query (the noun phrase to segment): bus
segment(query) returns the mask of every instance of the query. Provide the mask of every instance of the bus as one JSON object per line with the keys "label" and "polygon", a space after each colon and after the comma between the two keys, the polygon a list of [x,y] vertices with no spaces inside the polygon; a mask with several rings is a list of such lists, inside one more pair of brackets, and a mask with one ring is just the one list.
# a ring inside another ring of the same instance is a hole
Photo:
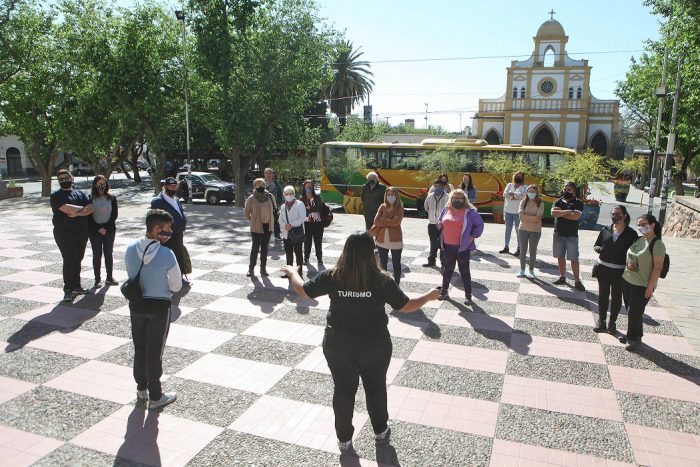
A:
{"label": "bus", "polygon": [[[356,198],[365,182],[367,173],[373,171],[377,173],[381,183],[398,189],[405,208],[423,209],[423,202],[433,181],[440,173],[420,169],[420,159],[438,150],[448,150],[451,157],[458,158],[460,170],[448,173],[450,183],[456,187],[461,183],[463,173],[470,173],[477,192],[476,206],[479,212],[491,212],[495,195],[501,193],[509,181],[496,174],[485,172],[481,163],[485,155],[494,154],[504,157],[514,157],[521,156],[540,173],[552,172],[565,163],[567,158],[575,154],[575,150],[549,146],[529,146],[512,144],[492,145],[481,139],[425,139],[419,144],[332,142],[322,144],[319,150],[319,160],[321,172],[320,186],[322,199],[326,202],[345,206],[348,212],[349,198]],[[561,186],[543,182],[542,179],[526,174],[526,184],[537,184],[545,204],[545,216],[549,217],[552,203],[560,196]]]}

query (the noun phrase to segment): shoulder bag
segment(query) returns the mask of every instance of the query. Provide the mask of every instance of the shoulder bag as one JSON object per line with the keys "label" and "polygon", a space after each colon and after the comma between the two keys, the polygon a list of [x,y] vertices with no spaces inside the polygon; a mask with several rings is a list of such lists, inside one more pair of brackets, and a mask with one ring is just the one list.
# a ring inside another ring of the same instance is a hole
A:
{"label": "shoulder bag", "polygon": [[140,285],[140,274],[144,264],[145,255],[151,245],[155,244],[157,241],[153,241],[145,248],[137,275],[132,279],[128,279],[121,284],[120,289],[123,296],[131,303],[140,303],[143,299],[143,292]]}
{"label": "shoulder bag", "polygon": [[[305,238],[305,235],[303,226],[299,226],[293,227],[287,232],[287,240],[292,244],[298,244],[304,242]],[[288,216],[289,207],[288,209],[285,205],[285,215],[287,220],[287,224],[290,224]]]}

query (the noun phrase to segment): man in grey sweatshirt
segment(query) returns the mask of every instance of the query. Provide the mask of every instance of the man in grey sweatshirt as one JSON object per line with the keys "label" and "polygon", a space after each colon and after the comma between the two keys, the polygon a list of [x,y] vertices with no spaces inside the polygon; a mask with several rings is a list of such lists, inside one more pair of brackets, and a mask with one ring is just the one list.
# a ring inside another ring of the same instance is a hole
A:
{"label": "man in grey sweatshirt", "polygon": [[133,374],[137,385],[137,396],[139,400],[149,400],[149,409],[155,409],[171,403],[177,398],[175,393],[163,393],[160,380],[162,373],[162,358],[170,323],[170,310],[172,293],[179,291],[182,287],[181,273],[173,251],[160,245],[169,240],[172,234],[172,217],[168,212],[153,208],[146,215],[146,235],[127,246],[125,254],[125,264],[129,278],[133,280],[141,269],[139,282],[143,293],[143,301],[129,303],[133,339],[135,350]]}

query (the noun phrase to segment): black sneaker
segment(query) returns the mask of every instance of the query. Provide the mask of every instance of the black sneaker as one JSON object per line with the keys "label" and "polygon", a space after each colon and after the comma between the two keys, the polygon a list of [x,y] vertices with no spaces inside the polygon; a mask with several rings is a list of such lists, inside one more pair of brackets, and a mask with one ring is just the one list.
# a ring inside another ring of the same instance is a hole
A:
{"label": "black sneaker", "polygon": [[378,444],[383,444],[381,445],[389,444],[390,440],[391,431],[389,427],[387,425],[387,427],[382,433],[376,434],[375,435],[375,442]]}
{"label": "black sneaker", "polygon": [[94,289],[98,289],[102,287],[101,279],[95,279],[93,287]]}
{"label": "black sneaker", "polygon": [[520,252],[519,247],[513,254],[513,256],[519,257],[520,256]]}
{"label": "black sneaker", "polygon": [[615,322],[611,321],[608,325],[607,330],[607,332],[611,335],[616,335],[617,331]]}
{"label": "black sneaker", "polygon": [[267,277],[269,275],[265,267],[261,267],[260,270],[260,275],[264,277]]}
{"label": "black sneaker", "polygon": [[444,292],[439,295],[437,299],[440,300],[448,300],[449,298],[449,296],[447,292]]}
{"label": "black sneaker", "polygon": [[72,293],[75,295],[82,295],[90,293],[88,292],[90,291],[81,287],[79,287],[74,289],[73,288]]}
{"label": "black sneaker", "polygon": [[576,281],[578,282],[575,282],[574,288],[580,291],[586,291],[586,289],[584,285],[583,285],[581,281]]}
{"label": "black sneaker", "polygon": [[597,321],[596,319],[596,324],[594,328],[593,327],[594,332],[598,332],[597,333],[606,331],[606,324],[604,320],[598,319]]}
{"label": "black sneaker", "polygon": [[64,294],[62,301],[65,302],[72,302],[73,298],[73,294],[72,291],[65,291]]}
{"label": "black sneaker", "polygon": [[109,277],[111,278],[107,278],[107,279],[105,282],[106,285],[113,286],[119,285],[119,282],[115,280],[116,279]]}
{"label": "black sneaker", "polygon": [[560,277],[555,281],[554,280],[553,285],[567,285],[567,282],[565,278],[564,277]]}
{"label": "black sneaker", "polygon": [[255,276],[254,271],[252,268],[246,273],[247,278],[248,277],[253,277]]}
{"label": "black sneaker", "polygon": [[467,306],[472,306],[473,304],[472,298],[466,297],[463,303]]}
{"label": "black sneaker", "polygon": [[422,267],[435,267],[436,265],[436,263],[434,262],[429,262],[424,264],[423,263]]}
{"label": "black sneaker", "polygon": [[509,248],[510,247],[506,246],[501,250],[500,249],[499,253],[509,253]]}

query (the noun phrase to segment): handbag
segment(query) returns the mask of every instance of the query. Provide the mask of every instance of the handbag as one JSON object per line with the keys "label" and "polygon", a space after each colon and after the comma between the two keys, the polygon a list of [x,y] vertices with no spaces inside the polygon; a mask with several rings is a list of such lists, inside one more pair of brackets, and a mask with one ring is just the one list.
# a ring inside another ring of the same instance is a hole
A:
{"label": "handbag", "polygon": [[598,277],[598,270],[599,264],[597,263],[595,263],[592,268],[591,275],[591,277],[596,278]]}
{"label": "handbag", "polygon": [[334,218],[333,214],[328,206],[324,203],[322,208],[321,215],[322,223],[324,228],[326,228],[330,226]]}
{"label": "handbag", "polygon": [[[292,244],[298,244],[304,242],[305,238],[305,234],[303,226],[299,226],[293,227],[287,232],[287,240]],[[288,214],[289,209],[285,207],[285,215],[287,220],[287,224],[290,224]]]}
{"label": "handbag", "polygon": [[131,303],[140,303],[143,299],[143,292],[140,285],[140,274],[144,264],[145,255],[151,245],[155,244],[157,241],[153,241],[145,248],[137,275],[132,279],[128,279],[121,284],[120,289],[123,296]]}

